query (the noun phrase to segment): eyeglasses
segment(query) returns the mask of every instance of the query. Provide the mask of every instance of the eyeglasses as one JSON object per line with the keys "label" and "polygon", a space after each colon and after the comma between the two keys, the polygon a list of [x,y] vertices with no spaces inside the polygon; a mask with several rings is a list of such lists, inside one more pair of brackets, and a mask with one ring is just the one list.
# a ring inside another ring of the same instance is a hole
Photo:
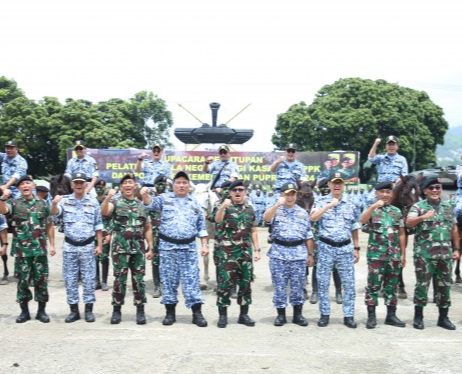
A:
{"label": "eyeglasses", "polygon": [[286,152],[289,153],[296,153],[296,150],[294,149],[287,149]]}
{"label": "eyeglasses", "polygon": [[244,192],[245,190],[245,188],[234,188],[230,191],[237,193],[238,192]]}
{"label": "eyeglasses", "polygon": [[437,191],[442,189],[442,186],[438,185],[434,185],[436,186],[431,186],[427,187],[428,189],[434,191],[432,190],[437,190]]}
{"label": "eyeglasses", "polygon": [[229,153],[225,150],[222,150],[218,153],[221,155],[222,155]]}
{"label": "eyeglasses", "polygon": [[158,150],[154,150],[152,151],[155,155],[156,153],[160,153],[163,151]]}

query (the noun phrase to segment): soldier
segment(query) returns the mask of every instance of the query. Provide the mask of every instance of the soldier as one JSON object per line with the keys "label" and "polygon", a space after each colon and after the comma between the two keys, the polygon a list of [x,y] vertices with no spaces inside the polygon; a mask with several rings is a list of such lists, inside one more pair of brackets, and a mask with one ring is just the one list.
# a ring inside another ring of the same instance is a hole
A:
{"label": "soldier", "polygon": [[318,322],[318,326],[323,327],[328,326],[330,314],[329,289],[330,277],[333,266],[337,265],[343,287],[344,295],[343,306],[344,324],[350,328],[356,328],[358,324],[354,321],[355,289],[355,283],[354,264],[358,262],[360,249],[358,236],[359,220],[359,214],[350,202],[342,197],[345,184],[341,173],[334,172],[328,184],[331,193],[321,198],[314,204],[311,215],[311,220],[319,222],[319,230],[317,275],[319,294],[321,318]]}
{"label": "soldier", "polygon": [[145,206],[150,210],[157,210],[161,212],[161,221],[159,229],[159,236],[160,276],[163,289],[162,302],[166,309],[166,316],[162,323],[166,325],[171,325],[176,322],[176,315],[175,310],[178,302],[177,293],[180,280],[187,308],[191,308],[193,312],[192,322],[201,328],[207,326],[207,322],[201,313],[201,306],[204,302],[200,288],[199,267],[196,243],[196,236],[200,237],[202,246],[201,255],[206,256],[209,252],[207,241],[207,231],[205,227],[205,220],[201,207],[195,198],[189,195],[190,183],[189,176],[185,172],[181,171],[175,175],[173,182],[173,192],[165,193],[155,197],[150,196],[148,188],[143,187],[140,192]]}
{"label": "soldier", "polygon": [[226,180],[232,181],[236,180],[238,176],[238,165],[230,159],[230,148],[226,145],[222,145],[218,148],[219,156],[219,160],[215,161],[213,156],[210,156],[206,159],[204,167],[204,172],[213,174],[213,178],[210,186],[210,190],[216,189],[216,186],[221,186]]}
{"label": "soldier", "polygon": [[377,182],[389,182],[396,183],[400,177],[408,174],[408,166],[405,158],[397,153],[399,146],[399,142],[396,136],[391,135],[386,138],[386,154],[378,155],[376,153],[377,146],[381,143],[381,139],[377,138],[369,151],[368,160],[372,163],[378,166],[378,173]]}
{"label": "soldier", "polygon": [[263,220],[263,214],[265,210],[265,197],[262,193],[260,189],[259,188],[256,192],[255,196],[252,200],[253,206],[255,207],[256,219],[258,226],[262,226]]}
{"label": "soldier", "polygon": [[48,187],[44,186],[36,186],[36,194],[37,198],[41,199],[45,201],[51,210],[51,206],[52,200],[51,195],[50,195]]}
{"label": "soldier", "polygon": [[[20,304],[21,314],[16,318],[16,323],[23,323],[31,319],[28,304],[32,299],[32,294],[29,288],[29,278],[31,274],[34,286],[35,299],[38,303],[38,310],[35,318],[46,324],[50,319],[44,310],[49,299],[48,290],[48,275],[49,271],[47,253],[47,236],[50,244],[50,255],[54,256],[55,252],[54,241],[54,228],[49,208],[45,201],[35,198],[33,194],[35,185],[31,177],[26,175],[18,179],[16,186],[21,194],[19,198],[6,201],[12,193],[9,189],[4,190],[0,202],[0,214],[11,214],[13,234],[12,254],[15,258],[16,277],[18,278],[17,294],[16,301]],[[2,243],[6,243],[2,237]]]}
{"label": "soldier", "polygon": [[353,167],[353,163],[351,158],[346,156],[342,158],[341,165],[342,163],[342,168],[337,171],[341,172],[345,180],[349,180],[353,178],[356,172],[354,168]]}
{"label": "soldier", "polygon": [[285,156],[280,157],[271,165],[270,170],[272,173],[276,173],[276,179],[275,188],[277,193],[279,193],[281,188],[284,184],[289,182],[296,183],[299,181],[306,181],[307,179],[305,167],[302,163],[296,160],[297,144],[291,143],[286,146],[286,152]]}
{"label": "soldier", "polygon": [[[136,319],[136,324],[146,324],[144,305],[147,301],[145,294],[145,284],[144,280],[145,270],[145,252],[148,260],[153,258],[153,246],[151,220],[145,208],[135,198],[136,181],[134,175],[130,173],[121,178],[120,183],[121,197],[112,200],[117,191],[113,188],[109,191],[101,206],[101,213],[112,218],[112,259],[114,271],[114,283],[112,297],[113,313],[111,319],[111,324],[119,324],[121,320],[121,308],[124,302],[128,272],[130,269],[134,299],[134,304],[137,308]],[[147,249],[145,247],[145,238],[148,244]]]}
{"label": "soldier", "polygon": [[155,181],[158,176],[163,177],[170,178],[171,172],[171,165],[166,161],[162,159],[163,155],[163,147],[159,144],[155,144],[152,148],[152,160],[146,160],[147,154],[148,153],[144,152],[138,157],[136,164],[135,171],[144,173],[144,177],[142,185],[148,187],[153,187]]}
{"label": "soldier", "polygon": [[91,156],[86,153],[86,146],[85,142],[81,140],[74,141],[74,149],[77,155],[77,156],[72,158],[68,160],[64,175],[70,178],[77,173],[81,173],[86,174],[88,183],[85,190],[85,193],[89,193],[91,192],[93,196],[96,196],[96,193],[93,188],[99,176],[98,166],[95,159]]}
{"label": "soldier", "polygon": [[[102,254],[102,231],[103,227],[100,208],[97,200],[87,194],[87,174],[78,172],[73,174],[71,186],[74,192],[70,195],[56,195],[53,200],[51,212],[55,216],[62,216],[64,227],[63,260],[63,275],[66,289],[67,301],[70,306],[70,314],[65,318],[65,323],[71,323],[80,319],[79,304],[79,278],[81,279],[83,288],[83,300],[85,304],[85,322],[94,322],[93,305],[96,301],[95,296],[94,282],[96,270],[95,256]],[[97,240],[97,244],[95,248],[95,235]]]}
{"label": "soldier", "polygon": [[331,156],[327,156],[326,160],[324,162],[324,166],[320,173],[317,176],[317,182],[324,178],[329,178],[333,171],[333,167],[332,158]]}
{"label": "soldier", "polygon": [[367,308],[368,316],[366,328],[371,329],[376,328],[376,315],[375,311],[378,304],[378,297],[379,291],[383,286],[384,300],[387,310],[385,324],[400,327],[405,327],[405,323],[400,320],[396,315],[398,282],[401,269],[406,263],[406,237],[401,209],[388,204],[393,192],[392,182],[380,182],[375,186],[377,201],[366,209],[361,216],[361,224],[369,224],[369,235],[367,256],[368,268],[368,284],[366,288],[365,301]]}
{"label": "soldier", "polygon": [[[108,286],[109,260],[110,251],[111,233],[111,220],[109,216],[102,215],[102,221],[103,225],[102,234],[102,239],[103,243],[102,248],[102,253],[95,257],[96,265],[95,290],[101,289],[103,291],[108,291],[109,287]],[[106,197],[106,181],[99,178],[95,185],[96,198],[101,207]],[[100,271],[100,263],[101,265],[101,273]],[[100,280],[100,273],[102,278]]]}
{"label": "soldier", "polygon": [[313,235],[311,231],[310,219],[308,213],[296,204],[296,199],[298,188],[295,183],[287,183],[282,186],[280,198],[276,204],[265,212],[264,220],[272,224],[272,238],[273,242],[268,253],[270,259],[269,263],[274,291],[273,303],[277,310],[277,316],[274,322],[274,326],[281,326],[286,323],[287,289],[290,286],[290,294],[289,301],[294,310],[292,322],[301,326],[307,326],[308,322],[302,315],[304,300],[304,289],[306,266],[313,267]]}
{"label": "soldier", "polygon": [[[415,329],[424,329],[423,316],[423,309],[427,303],[427,296],[429,284],[435,273],[438,287],[438,292],[440,296],[436,302],[439,309],[439,316],[437,325],[448,330],[455,330],[456,328],[448,318],[448,310],[451,305],[450,292],[452,269],[452,260],[458,260],[460,256],[459,235],[454,214],[453,203],[441,200],[442,188],[441,182],[437,178],[429,177],[422,184],[422,189],[427,199],[415,203],[411,208],[406,219],[406,226],[416,228],[414,243],[414,260],[416,279],[416,283],[414,297],[415,311],[413,325]],[[452,248],[451,239],[454,246]]]}
{"label": "soldier", "polygon": [[5,144],[5,153],[0,152],[0,160],[1,168],[2,180],[0,184],[0,189],[3,193],[6,189],[10,189],[12,192],[12,197],[16,198],[20,196],[20,193],[16,187],[16,185],[20,178],[26,175],[28,166],[26,161],[19,153],[18,144],[14,141],[9,140]]}

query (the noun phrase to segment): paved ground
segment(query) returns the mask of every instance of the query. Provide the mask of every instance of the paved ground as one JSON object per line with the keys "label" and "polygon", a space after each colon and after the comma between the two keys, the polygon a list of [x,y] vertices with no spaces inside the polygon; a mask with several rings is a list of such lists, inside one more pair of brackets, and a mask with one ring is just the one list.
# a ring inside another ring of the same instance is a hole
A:
{"label": "paved ground", "polygon": [[[50,288],[51,300],[47,309],[52,321],[47,325],[35,320],[22,324],[14,323],[20,308],[14,303],[16,283],[0,287],[0,338],[1,346],[0,373],[153,373],[308,373],[385,373],[396,372],[419,373],[459,373],[462,363],[460,355],[462,339],[462,284],[453,284],[453,306],[450,311],[450,317],[457,326],[457,331],[446,331],[436,326],[437,308],[431,303],[425,310],[425,330],[421,331],[412,328],[413,305],[411,300],[399,300],[398,316],[409,324],[404,329],[383,325],[385,306],[378,308],[379,324],[375,330],[365,329],[366,311],[363,302],[366,281],[365,234],[361,234],[362,257],[357,266],[357,292],[356,319],[359,324],[357,329],[349,329],[342,324],[341,305],[332,304],[331,324],[325,328],[316,327],[316,322],[319,317],[318,306],[306,303],[304,314],[310,321],[309,327],[300,327],[290,323],[282,327],[272,326],[275,315],[271,300],[272,291],[266,254],[256,266],[257,279],[253,287],[254,302],[249,313],[258,323],[252,328],[236,324],[238,308],[235,304],[230,309],[230,323],[226,329],[216,328],[217,314],[214,291],[205,291],[206,304],[203,309],[210,326],[200,329],[191,323],[191,315],[182,302],[177,308],[178,322],[172,326],[162,326],[164,310],[158,299],[149,298],[147,306],[148,324],[141,327],[135,324],[135,307],[127,304],[123,309],[123,322],[119,325],[110,325],[110,292],[97,291],[96,323],[87,323],[82,320],[71,324],[63,323],[68,311],[61,272],[62,258],[60,252],[51,260]],[[405,270],[409,293],[412,293],[413,267],[411,263]],[[263,255],[267,249],[265,229],[259,229]],[[148,292],[152,293],[151,275],[148,275]],[[58,235],[58,249],[63,237]],[[409,248],[408,255],[410,260],[413,254]],[[35,303],[31,303],[32,309],[35,315]],[[332,285],[331,294],[333,300],[334,290]],[[208,288],[214,288],[211,281]]]}

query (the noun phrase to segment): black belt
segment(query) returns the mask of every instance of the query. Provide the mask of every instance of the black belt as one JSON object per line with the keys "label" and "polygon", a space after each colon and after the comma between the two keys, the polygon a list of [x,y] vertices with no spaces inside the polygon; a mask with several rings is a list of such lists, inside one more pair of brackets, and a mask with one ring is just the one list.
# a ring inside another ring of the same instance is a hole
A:
{"label": "black belt", "polygon": [[298,246],[304,243],[306,241],[301,239],[302,240],[290,241],[283,241],[273,237],[273,239],[272,237],[274,243],[287,247],[291,247]]}
{"label": "black belt", "polygon": [[95,236],[91,237],[82,241],[75,241],[67,237],[64,238],[65,242],[66,242],[74,246],[79,246],[77,247],[84,246],[85,246],[94,242],[95,240]]}
{"label": "black belt", "polygon": [[159,236],[161,239],[170,243],[177,244],[189,244],[195,241],[196,237],[195,236],[191,238],[183,239],[177,239],[168,237],[161,233],[159,233]]}
{"label": "black belt", "polygon": [[142,187],[152,187],[150,188],[154,187],[154,184],[146,183],[142,185],[144,186]]}
{"label": "black belt", "polygon": [[351,239],[348,239],[341,242],[336,242],[326,238],[320,237],[319,236],[319,240],[326,244],[327,244],[334,247],[341,247],[347,245],[351,243]]}

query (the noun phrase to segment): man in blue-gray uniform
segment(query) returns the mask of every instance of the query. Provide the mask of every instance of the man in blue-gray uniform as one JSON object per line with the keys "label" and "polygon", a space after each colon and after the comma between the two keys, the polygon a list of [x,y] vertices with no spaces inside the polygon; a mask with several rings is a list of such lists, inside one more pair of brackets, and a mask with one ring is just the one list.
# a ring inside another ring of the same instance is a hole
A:
{"label": "man in blue-gray uniform", "polygon": [[143,172],[144,174],[142,185],[146,187],[154,187],[154,182],[157,177],[163,177],[170,178],[171,172],[171,165],[166,161],[162,159],[163,155],[163,147],[159,144],[155,144],[152,148],[152,160],[148,160],[145,158],[149,155],[145,152],[144,152],[138,157],[135,169],[136,172]]}
{"label": "man in blue-gray uniform", "polygon": [[[63,262],[63,275],[65,282],[67,301],[70,306],[71,313],[65,319],[66,324],[80,319],[79,306],[79,295],[78,284],[80,275],[83,287],[83,300],[85,304],[85,321],[94,323],[93,306],[95,299],[94,281],[96,273],[96,267],[95,256],[102,254],[102,218],[99,204],[96,199],[87,194],[87,175],[83,173],[75,173],[72,177],[72,188],[74,192],[70,195],[64,196],[57,195],[53,198],[51,213],[56,216],[62,216],[64,225]],[[95,235],[98,243],[95,249]]]}
{"label": "man in blue-gray uniform", "polygon": [[274,326],[283,326],[286,322],[287,290],[290,282],[290,290],[289,301],[294,310],[292,322],[301,326],[307,326],[308,322],[302,315],[304,300],[304,290],[306,266],[313,266],[313,235],[311,231],[310,218],[305,210],[296,205],[296,199],[298,188],[295,183],[287,183],[282,186],[280,198],[275,205],[267,210],[264,215],[264,221],[272,223],[272,238],[273,242],[268,253],[270,259],[269,263],[274,291],[273,303],[277,310],[277,316],[274,322]]}
{"label": "man in blue-gray uniform", "polygon": [[230,148],[226,145],[222,145],[218,148],[219,156],[219,160],[214,161],[214,156],[209,156],[206,160],[204,166],[204,172],[213,174],[212,181],[210,187],[211,190],[217,189],[217,192],[219,192],[219,187],[226,181],[232,181],[236,180],[239,174],[238,169],[238,165],[231,160],[230,152]]}
{"label": "man in blue-gray uniform", "polygon": [[373,164],[377,165],[378,173],[377,182],[389,182],[396,183],[400,177],[400,174],[404,176],[408,174],[408,167],[407,160],[402,156],[397,153],[399,146],[399,142],[396,136],[391,135],[386,138],[386,153],[379,155],[376,153],[377,147],[381,142],[381,138],[377,138],[371,148],[368,155],[368,160]]}
{"label": "man in blue-gray uniform", "polygon": [[318,221],[319,228],[317,274],[319,297],[319,305],[321,316],[317,326],[324,327],[329,324],[330,311],[329,290],[330,276],[334,265],[336,265],[341,279],[344,293],[343,307],[344,323],[348,328],[357,328],[354,320],[355,292],[355,274],[354,265],[359,259],[359,245],[358,230],[360,226],[359,221],[359,214],[354,205],[342,197],[345,184],[341,173],[334,172],[328,183],[331,193],[317,200],[313,206],[311,214],[311,220]]}
{"label": "man in blue-gray uniform", "polygon": [[66,168],[64,173],[69,179],[73,175],[77,173],[82,173],[86,174],[88,183],[85,189],[85,193],[90,193],[90,191],[95,198],[96,194],[94,187],[99,176],[98,166],[95,159],[91,156],[86,153],[86,146],[85,142],[81,140],[74,141],[74,149],[77,156],[72,158],[68,160]]}
{"label": "man in blue-gray uniform", "polygon": [[188,175],[180,170],[173,179],[173,192],[164,193],[156,197],[151,196],[147,187],[143,187],[140,192],[143,202],[147,209],[161,211],[161,218],[159,232],[160,277],[163,288],[162,302],[166,309],[166,316],[162,323],[166,325],[171,325],[176,322],[175,309],[178,302],[177,294],[180,281],[185,299],[186,307],[192,309],[193,313],[192,323],[200,327],[207,327],[207,322],[201,313],[201,306],[204,302],[200,287],[199,266],[196,242],[196,237],[200,237],[202,248],[201,252],[202,256],[208,255],[207,232],[205,225],[205,219],[200,205],[196,199],[189,195],[190,187],[190,181]]}
{"label": "man in blue-gray uniform", "polygon": [[12,197],[16,198],[20,197],[20,193],[16,187],[16,184],[19,179],[27,174],[27,170],[28,166],[27,162],[19,153],[18,144],[14,141],[10,140],[5,143],[5,153],[0,152],[0,156],[1,172],[2,179],[0,183],[0,191],[4,191],[5,189],[9,189],[13,192]]}
{"label": "man in blue-gray uniform", "polygon": [[286,151],[285,155],[280,157],[271,165],[270,170],[272,173],[276,173],[276,179],[275,188],[278,194],[282,186],[286,183],[296,183],[300,181],[307,181],[306,170],[305,166],[300,162],[296,160],[297,144],[291,143],[286,146]]}
{"label": "man in blue-gray uniform", "polygon": [[255,197],[252,198],[252,202],[254,207],[255,207],[256,221],[259,226],[262,226],[263,220],[263,214],[265,211],[266,204],[265,203],[265,197],[262,193],[260,189],[259,188],[256,192]]}

